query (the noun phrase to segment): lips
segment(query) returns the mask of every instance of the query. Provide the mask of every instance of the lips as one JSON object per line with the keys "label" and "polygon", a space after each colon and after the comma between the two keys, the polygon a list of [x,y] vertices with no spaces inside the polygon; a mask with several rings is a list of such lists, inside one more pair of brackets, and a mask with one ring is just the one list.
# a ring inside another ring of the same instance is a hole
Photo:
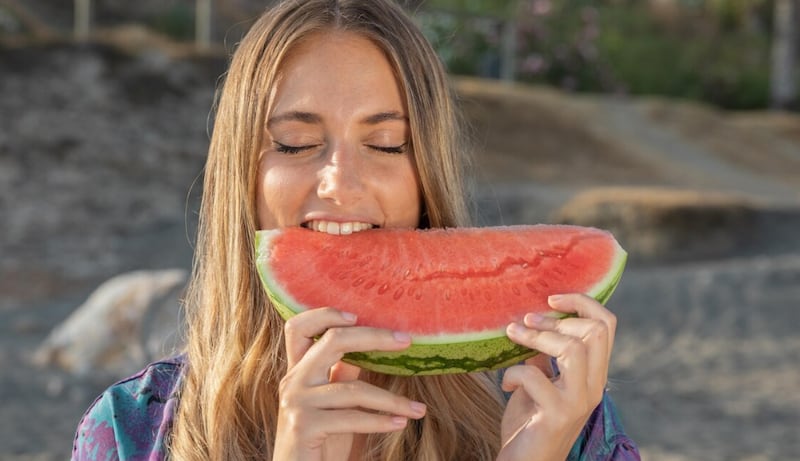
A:
{"label": "lips", "polygon": [[319,232],[322,232],[334,235],[346,235],[370,229],[378,227],[370,223],[354,221],[350,222],[341,222],[322,220],[314,220],[303,223],[303,227]]}

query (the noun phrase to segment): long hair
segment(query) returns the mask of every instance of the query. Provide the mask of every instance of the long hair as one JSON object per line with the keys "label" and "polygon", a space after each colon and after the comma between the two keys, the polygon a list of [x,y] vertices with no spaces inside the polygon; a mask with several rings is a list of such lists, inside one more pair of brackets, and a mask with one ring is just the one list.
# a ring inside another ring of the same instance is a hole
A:
{"label": "long hair", "polygon": [[[296,45],[313,34],[329,30],[345,30],[365,36],[382,49],[393,66],[408,106],[411,137],[410,141],[423,199],[420,227],[454,227],[470,224],[463,170],[467,154],[446,73],[433,49],[403,9],[389,0],[296,0],[284,2],[266,12],[253,26],[235,51],[217,105],[216,117],[206,168],[193,273],[187,296],[187,366],[180,393],[180,402],[170,443],[170,456],[182,460],[234,460],[271,459],[278,414],[277,388],[287,369],[282,321],[268,301],[257,278],[254,260],[254,237],[257,226],[256,206],[258,157],[281,64]],[[429,461],[493,459],[499,449],[503,402],[494,373],[487,373],[405,378],[363,372],[363,379],[429,405],[426,417],[393,434],[370,434],[366,446],[368,459],[403,461],[415,459]]]}

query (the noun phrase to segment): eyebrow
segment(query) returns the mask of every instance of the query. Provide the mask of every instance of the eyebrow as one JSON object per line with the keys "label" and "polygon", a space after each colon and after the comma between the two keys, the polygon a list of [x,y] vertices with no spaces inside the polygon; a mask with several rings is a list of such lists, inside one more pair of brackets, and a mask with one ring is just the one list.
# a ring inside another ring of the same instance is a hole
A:
{"label": "eyebrow", "polygon": [[277,123],[288,121],[296,121],[309,124],[317,124],[322,122],[322,118],[318,115],[310,112],[295,111],[291,111],[270,118],[267,123],[267,126],[271,126]]}
{"label": "eyebrow", "polygon": [[[281,122],[290,121],[296,121],[308,124],[318,124],[322,122],[322,118],[318,114],[300,111],[292,111],[283,113],[270,118],[267,123],[268,127]],[[361,120],[361,124],[376,125],[386,121],[408,121],[408,117],[397,111],[387,111],[371,115],[366,117]]]}
{"label": "eyebrow", "polygon": [[371,125],[375,125],[381,123],[385,121],[402,121],[407,122],[409,118],[399,112],[395,111],[387,111],[368,116],[361,120],[361,123]]}

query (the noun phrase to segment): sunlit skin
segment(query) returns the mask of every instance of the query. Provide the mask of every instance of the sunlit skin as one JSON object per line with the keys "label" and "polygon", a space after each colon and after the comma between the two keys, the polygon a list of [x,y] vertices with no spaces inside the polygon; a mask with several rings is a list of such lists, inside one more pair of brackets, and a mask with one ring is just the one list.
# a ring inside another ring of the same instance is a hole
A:
{"label": "sunlit skin", "polygon": [[[373,43],[353,33],[327,31],[314,36],[295,49],[282,67],[259,164],[258,217],[260,229],[300,226],[335,234],[363,231],[370,227],[414,227],[418,225],[421,199],[413,158],[408,143],[410,135],[404,98],[388,60]],[[411,344],[407,333],[357,326],[354,315],[330,308],[309,310],[288,320],[284,326],[288,369],[279,389],[280,405],[273,459],[302,461],[363,460],[364,434],[403,430],[409,419],[422,419],[433,402],[416,402],[363,381],[360,368],[340,362],[346,352],[403,350]],[[544,353],[525,363],[508,368],[501,387],[512,394],[506,407],[501,428],[503,446],[497,460],[508,461],[564,460],[594,407],[602,400],[617,320],[611,313],[589,297],[570,294],[550,299],[551,308],[576,316],[561,320],[531,314],[506,329],[511,340]],[[553,377],[548,358],[554,356],[559,366],[560,376]]]}
{"label": "sunlit skin", "polygon": [[329,224],[364,223],[379,227],[417,227],[420,211],[420,193],[409,144],[409,124],[403,97],[388,61],[381,51],[366,39],[350,34],[328,34],[326,40],[312,40],[294,50],[283,66],[267,128],[267,135],[260,161],[258,208],[259,225],[263,229],[304,225],[317,220]]}

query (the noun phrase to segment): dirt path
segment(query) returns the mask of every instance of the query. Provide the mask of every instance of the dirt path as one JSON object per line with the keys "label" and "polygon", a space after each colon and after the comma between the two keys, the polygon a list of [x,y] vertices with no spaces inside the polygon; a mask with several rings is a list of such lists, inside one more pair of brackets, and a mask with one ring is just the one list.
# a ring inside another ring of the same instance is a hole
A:
{"label": "dirt path", "polygon": [[[728,161],[717,153],[668,127],[657,123],[644,112],[641,107],[629,102],[608,98],[598,99],[596,109],[606,115],[593,118],[599,123],[592,128],[620,140],[628,147],[627,152],[637,155],[643,161],[657,165],[659,172],[673,184],[703,189],[727,191],[754,197],[775,205],[797,205],[800,198],[800,184],[787,185],[770,177],[748,170]],[[773,152],[752,154],[763,154],[764,161],[768,162],[771,157],[779,157],[788,151],[782,139],[775,139]],[[797,153],[796,145],[793,154]]]}

